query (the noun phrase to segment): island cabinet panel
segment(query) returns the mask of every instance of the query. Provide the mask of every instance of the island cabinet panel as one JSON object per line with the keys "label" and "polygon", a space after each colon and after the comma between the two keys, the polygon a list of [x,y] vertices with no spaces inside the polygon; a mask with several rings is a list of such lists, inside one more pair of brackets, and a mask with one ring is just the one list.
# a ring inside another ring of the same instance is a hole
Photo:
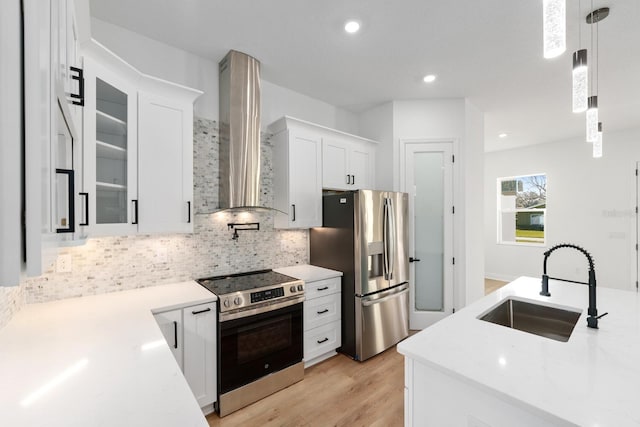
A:
{"label": "island cabinet panel", "polygon": [[573,426],[574,424],[559,419],[507,396],[497,396],[494,392],[440,371],[414,360],[408,359],[405,365],[405,379],[412,377],[410,381],[405,383],[405,426],[417,426],[432,425],[436,426],[485,427],[512,427]]}

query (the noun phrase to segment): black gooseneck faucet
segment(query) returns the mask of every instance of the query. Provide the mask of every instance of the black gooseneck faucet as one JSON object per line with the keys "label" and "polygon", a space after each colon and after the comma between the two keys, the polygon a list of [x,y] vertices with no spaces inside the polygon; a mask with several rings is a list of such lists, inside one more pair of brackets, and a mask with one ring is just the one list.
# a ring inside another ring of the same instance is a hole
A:
{"label": "black gooseneck faucet", "polygon": [[[559,244],[551,248],[544,253],[542,284],[542,289],[539,295],[550,296],[548,284],[548,280],[551,279],[574,283],[584,284],[588,285],[589,295],[589,304],[588,311],[587,326],[591,328],[598,329],[598,320],[609,313],[605,313],[599,316],[596,307],[596,279],[594,263],[590,254],[584,248],[571,244]],[[551,253],[561,248],[572,248],[577,250],[585,255],[589,264],[589,274],[588,283],[569,280],[565,279],[550,277],[547,274],[547,261]]]}

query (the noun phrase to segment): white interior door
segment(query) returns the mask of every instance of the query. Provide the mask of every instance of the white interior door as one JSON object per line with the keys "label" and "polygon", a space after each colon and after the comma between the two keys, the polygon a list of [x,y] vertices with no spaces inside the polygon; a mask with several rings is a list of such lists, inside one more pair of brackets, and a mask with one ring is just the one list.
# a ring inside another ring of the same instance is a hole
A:
{"label": "white interior door", "polygon": [[405,142],[404,147],[405,155],[404,161],[405,165],[404,190],[409,193],[410,253],[414,261],[410,263],[410,329],[422,329],[453,313],[453,142]]}

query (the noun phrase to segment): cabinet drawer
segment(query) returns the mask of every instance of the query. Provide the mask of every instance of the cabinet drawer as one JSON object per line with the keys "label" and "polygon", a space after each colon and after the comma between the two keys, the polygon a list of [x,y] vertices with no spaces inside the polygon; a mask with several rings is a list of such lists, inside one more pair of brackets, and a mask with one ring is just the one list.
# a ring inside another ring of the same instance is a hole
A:
{"label": "cabinet drawer", "polygon": [[310,300],[315,298],[337,293],[341,292],[341,276],[333,278],[310,282],[306,282],[305,287],[305,299]]}
{"label": "cabinet drawer", "polygon": [[325,297],[317,298],[310,300],[305,300],[304,305],[304,330],[306,331],[336,320],[341,319],[341,294],[333,294]]}
{"label": "cabinet drawer", "polygon": [[340,347],[341,343],[341,320],[337,320],[328,324],[315,328],[304,333],[304,359],[307,361]]}

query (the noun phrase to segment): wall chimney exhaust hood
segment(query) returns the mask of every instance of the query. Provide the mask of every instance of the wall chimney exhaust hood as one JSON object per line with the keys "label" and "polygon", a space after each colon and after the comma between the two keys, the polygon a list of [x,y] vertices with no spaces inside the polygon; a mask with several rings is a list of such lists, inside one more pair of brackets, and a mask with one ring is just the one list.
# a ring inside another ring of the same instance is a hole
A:
{"label": "wall chimney exhaust hood", "polygon": [[231,209],[238,210],[270,209],[259,205],[260,193],[260,132],[261,110],[260,87],[260,62],[254,58],[241,52],[231,50],[219,64],[219,129],[220,141],[219,164],[220,179],[219,198],[219,210]]}

